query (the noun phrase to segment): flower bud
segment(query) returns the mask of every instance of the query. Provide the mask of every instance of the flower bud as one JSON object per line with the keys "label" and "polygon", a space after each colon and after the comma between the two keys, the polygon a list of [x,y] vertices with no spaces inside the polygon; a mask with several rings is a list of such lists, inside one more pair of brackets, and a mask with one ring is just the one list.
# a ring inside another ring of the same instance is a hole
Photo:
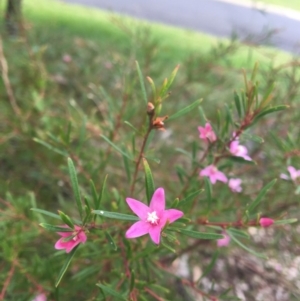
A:
{"label": "flower bud", "polygon": [[153,104],[150,102],[148,102],[147,107],[147,114],[149,115],[153,115],[154,113],[155,108]]}
{"label": "flower bud", "polygon": [[262,227],[267,227],[271,226],[274,222],[274,220],[270,218],[260,218],[260,221],[259,222]]}

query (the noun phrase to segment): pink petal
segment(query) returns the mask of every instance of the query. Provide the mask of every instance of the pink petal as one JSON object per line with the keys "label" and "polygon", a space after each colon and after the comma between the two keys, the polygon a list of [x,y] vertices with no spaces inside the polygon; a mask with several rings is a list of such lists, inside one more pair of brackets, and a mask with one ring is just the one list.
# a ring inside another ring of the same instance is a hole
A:
{"label": "pink petal", "polygon": [[165,209],[165,196],[164,189],[162,188],[158,188],[154,193],[151,200],[150,205],[151,212],[152,211],[156,211],[158,215],[162,215],[161,214]]}
{"label": "pink petal", "polygon": [[223,173],[219,171],[215,174],[216,179],[222,182],[226,183],[228,180],[224,173]]}
{"label": "pink petal", "polygon": [[169,209],[164,211],[164,217],[170,222],[168,223],[172,223],[183,216],[185,214],[181,211],[176,209]]}
{"label": "pink petal", "polygon": [[64,243],[63,238],[61,238],[56,242],[55,247],[55,249],[59,250],[64,249],[66,249],[66,252],[69,253],[76,245],[80,243],[80,241],[78,240],[76,241],[72,240],[65,242]]}
{"label": "pink petal", "polygon": [[149,223],[143,221],[139,221],[135,223],[126,231],[125,237],[128,238],[133,238],[142,236],[148,233],[151,226]]}
{"label": "pink petal", "polygon": [[231,239],[230,238],[228,234],[224,233],[223,232],[223,237],[222,239],[218,239],[217,242],[217,246],[220,247],[224,247],[229,245]]}
{"label": "pink petal", "polygon": [[157,226],[153,227],[150,227],[149,232],[149,234],[152,240],[155,244],[159,244],[160,242],[161,231],[161,227]]}
{"label": "pink petal", "polygon": [[80,240],[75,240],[77,241],[72,241],[68,242],[68,244],[66,248],[66,253],[68,253],[75,247],[79,244],[80,244]]}
{"label": "pink petal", "polygon": [[137,200],[130,198],[126,198],[126,201],[128,205],[135,214],[142,220],[146,220],[147,218],[147,214],[149,211],[149,207],[143,203]]}
{"label": "pink petal", "polygon": [[78,233],[78,239],[81,243],[85,243],[87,239],[87,237],[84,231],[82,231]]}
{"label": "pink petal", "polygon": [[212,184],[215,184],[218,178],[217,179],[217,174],[213,174],[209,176],[210,180]]}
{"label": "pink petal", "polygon": [[281,173],[280,176],[281,179],[287,180],[291,179],[285,174]]}

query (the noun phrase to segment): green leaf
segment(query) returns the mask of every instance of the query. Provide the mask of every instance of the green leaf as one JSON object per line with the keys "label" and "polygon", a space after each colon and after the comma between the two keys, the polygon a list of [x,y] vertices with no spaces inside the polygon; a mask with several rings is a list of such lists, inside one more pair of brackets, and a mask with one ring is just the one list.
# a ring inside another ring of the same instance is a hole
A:
{"label": "green leaf", "polygon": [[95,285],[97,286],[101,289],[104,294],[107,294],[114,297],[118,299],[119,300],[126,301],[128,300],[124,297],[122,295],[111,288],[109,286],[98,283],[98,284]]}
{"label": "green leaf", "polygon": [[137,134],[141,135],[140,131],[135,127],[128,121],[124,121],[124,124],[128,125],[128,126],[134,130]]}
{"label": "green leaf", "polygon": [[52,213],[48,211],[36,208],[31,208],[30,210],[34,211],[35,212],[41,213],[41,214],[49,216],[53,218],[61,220],[60,216],[56,214]]}
{"label": "green leaf", "polygon": [[108,231],[105,231],[105,235],[108,241],[111,248],[115,251],[117,250],[117,247],[112,237]]}
{"label": "green leaf", "polygon": [[100,193],[98,197],[97,201],[95,205],[95,209],[99,209],[104,193],[104,191],[105,189],[108,176],[109,175],[106,175],[103,182]]}
{"label": "green leaf", "polygon": [[103,135],[99,135],[108,143],[117,151],[124,156],[126,156],[128,159],[133,160],[133,159],[130,155],[125,152],[111,141],[111,140]]}
{"label": "green leaf", "polygon": [[210,205],[212,198],[212,185],[209,179],[207,178],[209,177],[203,177],[205,185],[205,190],[207,198],[208,205],[209,203]]}
{"label": "green leaf", "polygon": [[144,158],[143,157],[143,162],[145,174],[145,180],[146,192],[148,204],[150,204],[151,199],[153,194],[155,190],[154,182],[151,170],[149,165],[146,159]]}
{"label": "green leaf", "polygon": [[75,231],[71,228],[67,228],[65,227],[55,226],[50,224],[44,223],[40,223],[39,225],[47,230],[57,232],[72,232]]}
{"label": "green leaf", "polygon": [[263,138],[256,135],[250,134],[243,132],[241,136],[243,138],[241,139],[249,140],[259,143],[264,143],[264,139]]}
{"label": "green leaf", "polygon": [[130,275],[131,273],[130,286],[130,292],[134,289],[135,285],[135,273],[133,269],[132,268]]}
{"label": "green leaf", "polygon": [[153,96],[153,100],[155,101],[157,97],[157,92],[155,84],[153,80],[148,76],[146,77],[151,86]]}
{"label": "green leaf", "polygon": [[211,240],[222,239],[223,237],[223,235],[214,233],[205,233],[191,230],[183,229],[177,229],[177,233],[178,232],[184,235],[194,238],[198,239]]}
{"label": "green leaf", "polygon": [[219,256],[219,252],[218,250],[213,253],[212,258],[210,262],[206,268],[205,269],[201,276],[197,282],[199,283],[201,280],[203,278],[210,273],[213,268],[214,267],[217,260]]}
{"label": "green leaf", "polygon": [[50,150],[54,152],[63,156],[68,157],[68,153],[66,151],[62,150],[59,149],[46,142],[43,141],[38,138],[33,138],[34,141],[44,146]]}
{"label": "green leaf", "polygon": [[61,211],[58,211],[58,212],[60,216],[62,221],[72,229],[74,229],[75,228],[74,224],[68,215],[67,215]]}
{"label": "green leaf", "polygon": [[251,249],[246,246],[240,241],[236,238],[232,232],[229,231],[227,232],[231,239],[241,247],[251,254],[252,254],[258,257],[267,259],[268,257],[265,255],[261,253],[259,253]]}
{"label": "green leaf", "polygon": [[138,61],[135,61],[138,74],[139,79],[142,92],[143,98],[145,102],[146,106],[148,102],[146,91],[143,77]]}
{"label": "green leaf", "polygon": [[137,221],[140,219],[136,216],[130,215],[114,212],[111,212],[99,210],[93,210],[92,213],[108,218],[116,219],[121,220],[133,221]]}
{"label": "green leaf", "polygon": [[235,104],[238,114],[239,118],[243,117],[242,116],[242,113],[240,100],[238,94],[237,95],[236,91],[234,91],[234,100]]}
{"label": "green leaf", "polygon": [[130,166],[129,161],[127,157],[123,155],[123,161],[126,174],[128,182],[129,183],[131,183],[131,177]]}
{"label": "green leaf", "polygon": [[94,203],[95,209],[99,209],[97,208],[96,208],[98,200],[98,197],[94,183],[92,179],[89,180],[91,181],[89,181],[92,194],[92,196]]}
{"label": "green leaf", "polygon": [[81,199],[79,191],[79,188],[77,176],[75,167],[71,158],[68,158],[68,163],[69,173],[71,181],[71,183],[77,206],[81,219],[83,218],[83,211]]}
{"label": "green leaf", "polygon": [[61,269],[55,285],[55,287],[59,287],[58,286],[62,279],[70,264],[73,258],[75,253],[79,246],[78,244],[68,255],[66,260],[62,268]]}
{"label": "green leaf", "polygon": [[273,186],[277,181],[277,179],[274,179],[262,188],[262,189],[259,193],[255,200],[247,207],[247,211],[250,213],[257,207],[262,200],[263,198],[267,193]]}
{"label": "green leaf", "polygon": [[200,190],[195,191],[187,196],[187,197],[183,199],[179,202],[178,207],[184,206],[188,204],[190,202],[194,200],[196,196],[197,196],[204,191],[204,189],[200,189]]}
{"label": "green leaf", "polygon": [[260,118],[268,114],[269,114],[283,110],[287,109],[288,108],[290,107],[287,105],[279,105],[277,106],[265,109],[256,115],[253,123],[257,122]]}
{"label": "green leaf", "polygon": [[250,238],[249,234],[247,232],[234,228],[228,228],[227,231],[228,233],[228,231],[232,233],[233,235],[242,237],[248,239]]}
{"label": "green leaf", "polygon": [[279,220],[275,221],[274,224],[279,225],[291,224],[292,223],[298,222],[298,219],[296,218],[291,218],[293,219]]}
{"label": "green leaf", "polygon": [[180,110],[174,114],[169,117],[166,121],[170,121],[182,116],[193,110],[197,107],[199,106],[199,105],[202,101],[202,99],[198,99],[200,100],[197,100],[190,105]]}

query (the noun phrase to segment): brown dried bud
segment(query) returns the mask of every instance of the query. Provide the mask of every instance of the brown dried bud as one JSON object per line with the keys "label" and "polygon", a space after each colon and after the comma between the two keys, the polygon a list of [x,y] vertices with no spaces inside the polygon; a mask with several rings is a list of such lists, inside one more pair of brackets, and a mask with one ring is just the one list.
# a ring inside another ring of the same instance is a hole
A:
{"label": "brown dried bud", "polygon": [[155,109],[154,105],[150,102],[148,102],[147,107],[147,114],[149,115],[153,115],[155,110]]}
{"label": "brown dried bud", "polygon": [[153,124],[152,124],[154,128],[160,130],[164,131],[165,130],[164,125],[164,120],[168,119],[168,116],[163,116],[165,117],[157,117],[153,122]]}

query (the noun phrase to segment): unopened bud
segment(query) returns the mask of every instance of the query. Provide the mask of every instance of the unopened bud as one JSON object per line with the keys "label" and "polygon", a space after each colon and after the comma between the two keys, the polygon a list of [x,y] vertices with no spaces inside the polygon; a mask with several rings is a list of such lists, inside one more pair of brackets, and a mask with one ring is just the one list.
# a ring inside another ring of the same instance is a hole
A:
{"label": "unopened bud", "polygon": [[154,105],[150,102],[148,102],[147,107],[147,114],[149,115],[153,115],[155,109]]}
{"label": "unopened bud", "polygon": [[163,131],[165,130],[164,125],[164,119],[165,121],[168,117],[169,116],[165,116],[163,117],[158,117],[154,120],[152,126],[153,124],[153,127],[159,130],[163,130]]}
{"label": "unopened bud", "polygon": [[274,220],[270,218],[260,218],[260,221],[259,222],[262,227],[267,227],[271,226],[274,222]]}

